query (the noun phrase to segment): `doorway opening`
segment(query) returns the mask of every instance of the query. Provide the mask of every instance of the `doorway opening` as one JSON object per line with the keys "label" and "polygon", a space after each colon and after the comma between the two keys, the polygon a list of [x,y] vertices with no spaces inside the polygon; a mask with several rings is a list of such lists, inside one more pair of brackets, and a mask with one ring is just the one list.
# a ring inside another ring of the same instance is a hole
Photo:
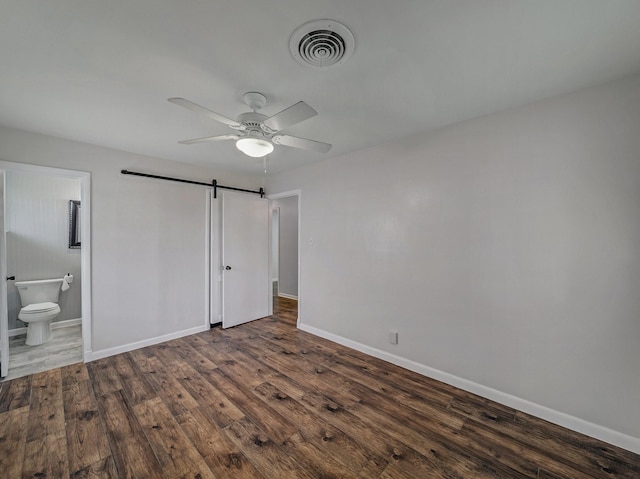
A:
{"label": "doorway opening", "polygon": [[[91,351],[90,248],[90,173],[0,161],[0,176],[2,180],[0,269],[2,286],[0,290],[0,342],[2,378],[10,379],[86,360]],[[19,289],[34,290],[38,287],[31,281],[59,279],[61,288],[58,292],[57,311],[46,328],[51,334],[46,334],[39,341],[32,336],[27,340],[29,321],[20,320],[24,308],[23,293]]]}
{"label": "doorway opening", "polygon": [[300,206],[301,192],[298,190],[267,196],[271,202],[272,249],[271,262],[271,278],[274,294],[274,312],[285,306],[288,311],[295,314],[295,325],[299,325],[301,304],[300,297],[300,262],[299,258],[300,248]]}

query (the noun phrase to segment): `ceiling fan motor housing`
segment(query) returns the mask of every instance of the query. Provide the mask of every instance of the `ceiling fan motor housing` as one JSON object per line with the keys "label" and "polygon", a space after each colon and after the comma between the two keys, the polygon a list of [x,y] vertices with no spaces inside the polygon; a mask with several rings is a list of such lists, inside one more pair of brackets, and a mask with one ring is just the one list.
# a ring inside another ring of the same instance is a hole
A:
{"label": "ceiling fan motor housing", "polygon": [[260,113],[254,112],[247,112],[239,115],[237,118],[238,123],[245,125],[249,129],[254,128],[260,130],[262,124],[264,120],[268,118],[266,115]]}

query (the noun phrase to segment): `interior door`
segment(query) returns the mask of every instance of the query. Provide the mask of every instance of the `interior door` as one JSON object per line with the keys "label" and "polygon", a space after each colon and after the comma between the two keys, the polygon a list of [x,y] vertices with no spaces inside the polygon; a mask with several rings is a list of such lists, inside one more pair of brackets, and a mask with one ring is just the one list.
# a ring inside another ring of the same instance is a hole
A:
{"label": "interior door", "polygon": [[8,317],[7,294],[7,282],[6,243],[5,220],[5,173],[0,170],[0,266],[0,377],[6,377],[8,373],[9,357]]}
{"label": "interior door", "polygon": [[253,195],[224,192],[221,196],[222,207],[222,328],[230,327],[264,317],[269,315],[270,294],[269,259],[270,250],[269,231],[269,200]]}

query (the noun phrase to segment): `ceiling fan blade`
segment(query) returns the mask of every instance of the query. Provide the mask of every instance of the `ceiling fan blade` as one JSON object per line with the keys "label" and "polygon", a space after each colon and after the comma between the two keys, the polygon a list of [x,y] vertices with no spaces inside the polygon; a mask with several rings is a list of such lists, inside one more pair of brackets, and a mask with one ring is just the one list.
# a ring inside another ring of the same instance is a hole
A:
{"label": "ceiling fan blade", "polygon": [[228,134],[230,135],[224,135],[208,137],[194,139],[179,141],[180,144],[190,144],[203,143],[219,141],[224,140],[236,140],[242,137],[238,135]]}
{"label": "ceiling fan blade", "polygon": [[172,103],[183,107],[190,110],[204,115],[214,120],[227,125],[234,129],[243,130],[245,129],[244,125],[239,124],[238,122],[213,111],[180,97],[168,98],[168,101]]}
{"label": "ceiling fan blade", "polygon": [[331,144],[321,142],[288,135],[274,135],[271,140],[275,144],[281,145],[323,153],[327,153],[332,148]]}
{"label": "ceiling fan blade", "polygon": [[263,124],[273,132],[276,132],[310,118],[318,114],[316,110],[304,102],[300,100],[299,102],[264,120]]}

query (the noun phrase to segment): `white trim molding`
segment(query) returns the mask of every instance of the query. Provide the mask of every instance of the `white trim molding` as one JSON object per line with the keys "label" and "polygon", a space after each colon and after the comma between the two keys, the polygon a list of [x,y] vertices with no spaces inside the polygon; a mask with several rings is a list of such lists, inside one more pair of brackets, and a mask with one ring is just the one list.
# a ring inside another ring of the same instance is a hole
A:
{"label": "white trim molding", "polygon": [[82,318],[74,318],[76,319],[60,320],[62,321],[52,322],[51,325],[51,329],[57,329],[61,328],[77,326],[78,325],[82,325]]}
{"label": "white trim molding", "polygon": [[298,296],[288,294],[280,292],[278,292],[278,296],[281,297],[298,301]]}
{"label": "white trim molding", "polygon": [[84,352],[90,356],[84,359],[88,362],[108,357],[164,342],[175,339],[206,331],[210,329],[209,324],[175,332],[160,336],[106,349],[97,351],[88,351]]}
{"label": "white trim molding", "polygon": [[24,334],[26,334],[27,330],[27,327],[20,327],[22,328],[17,328],[9,330],[8,333],[8,337],[13,337],[18,336]]}
{"label": "white trim molding", "polygon": [[23,163],[19,163],[0,160],[0,170],[7,171],[23,171],[58,176],[70,177],[79,179],[81,184],[81,233],[82,243],[80,255],[81,259],[81,301],[83,352],[83,361],[88,362],[91,355],[92,343],[92,311],[91,256],[91,173],[86,171],[74,170]]}
{"label": "white trim molding", "polygon": [[299,329],[377,358],[405,368],[420,374],[483,397],[566,428],[636,453],[640,455],[640,439],[584,420],[491,388],[450,374],[393,354],[305,324],[298,324]]}

